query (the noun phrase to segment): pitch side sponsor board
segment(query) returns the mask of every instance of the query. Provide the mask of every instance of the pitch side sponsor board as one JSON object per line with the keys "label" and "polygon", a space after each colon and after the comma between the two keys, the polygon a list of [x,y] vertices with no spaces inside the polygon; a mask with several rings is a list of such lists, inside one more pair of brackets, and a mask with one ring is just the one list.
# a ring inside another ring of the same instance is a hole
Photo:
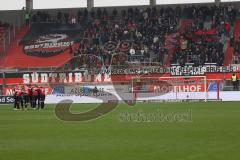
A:
{"label": "pitch side sponsor board", "polygon": [[0,96],[0,104],[10,104],[14,103],[14,98],[11,96]]}

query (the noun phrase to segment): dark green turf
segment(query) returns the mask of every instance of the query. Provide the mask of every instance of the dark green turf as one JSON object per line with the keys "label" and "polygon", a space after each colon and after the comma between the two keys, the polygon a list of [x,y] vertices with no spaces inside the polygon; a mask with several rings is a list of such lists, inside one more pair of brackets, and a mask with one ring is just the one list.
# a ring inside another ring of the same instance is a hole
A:
{"label": "dark green turf", "polygon": [[[213,102],[209,103],[171,103],[149,104],[139,104],[132,108],[122,104],[118,106],[116,110],[104,117],[90,122],[66,122],[58,120],[54,113],[54,106],[47,106],[46,111],[35,111],[31,110],[25,111],[13,111],[11,107],[7,106],[0,106],[0,160],[71,160],[75,159],[86,160],[227,160],[236,160],[240,159],[240,103],[234,103]],[[127,121],[125,122],[120,121],[119,116],[124,112],[135,113],[139,111],[146,113],[155,112],[158,110],[165,112],[169,112],[182,113],[192,108],[192,122],[147,122],[149,123]],[[91,109],[95,105],[82,105],[73,105],[72,111],[77,112]]]}

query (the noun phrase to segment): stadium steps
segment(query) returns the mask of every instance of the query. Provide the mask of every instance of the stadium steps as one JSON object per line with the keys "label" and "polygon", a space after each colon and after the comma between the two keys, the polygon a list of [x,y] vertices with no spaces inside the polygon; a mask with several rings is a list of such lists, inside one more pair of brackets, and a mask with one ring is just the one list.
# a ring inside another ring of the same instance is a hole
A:
{"label": "stadium steps", "polygon": [[[226,53],[225,52],[224,66],[227,66],[232,63],[232,61],[234,53],[234,47],[232,47],[230,46],[230,42],[228,41]],[[234,28],[233,34],[234,34],[235,39],[234,40],[234,44],[235,42],[239,37],[240,35],[240,18],[238,18],[235,23]]]}
{"label": "stadium steps", "polygon": [[235,23],[234,28],[234,33],[235,41],[239,38],[240,34],[240,18],[238,18]]}
{"label": "stadium steps", "polygon": [[12,53],[12,48],[16,46],[18,44],[18,40],[21,36],[25,30],[26,30],[28,29],[24,27],[26,26],[23,26],[23,27],[19,29],[18,28],[14,28],[16,29],[16,34],[14,38],[11,42],[9,48],[7,48],[6,55],[5,57],[1,57],[0,62],[0,68],[5,68],[4,66],[6,62],[4,61],[6,61],[6,57],[11,53]]}
{"label": "stadium steps", "polygon": [[170,49],[169,48],[168,57],[167,56],[166,60],[168,62],[163,64],[167,64],[167,66],[171,66],[171,61],[172,57],[176,50],[174,47]]}
{"label": "stadium steps", "polygon": [[234,48],[230,46],[230,42],[228,40],[227,44],[227,48],[225,54],[224,60],[224,64],[222,65],[227,66],[232,62],[232,61],[234,50]]}
{"label": "stadium steps", "polygon": [[16,34],[13,41],[11,41],[9,48],[8,48],[6,53],[6,57],[1,58],[0,61],[0,66],[1,68],[3,67],[4,69],[4,65],[7,55],[8,55],[12,53],[11,49],[16,46],[17,46],[22,36],[23,37],[28,31],[28,27],[24,26],[23,27],[19,29],[18,28],[14,28],[16,29]]}
{"label": "stadium steps", "polygon": [[57,67],[61,66],[72,58],[72,55],[69,54],[69,50],[67,50],[64,52],[58,55],[46,58],[47,57],[39,57],[29,56],[24,53],[23,48],[25,46],[23,46],[19,44],[20,42],[28,32],[29,30],[29,28],[25,26],[21,29],[21,30],[16,36],[16,37],[7,53],[7,55],[2,64],[0,67],[5,69],[24,68],[42,68]]}
{"label": "stadium steps", "polygon": [[15,49],[19,47],[18,46],[21,40],[29,30],[29,28],[27,26],[23,26],[16,34],[16,35],[14,39],[11,43],[11,45],[8,50],[6,56],[3,60],[1,64],[2,69],[3,68],[7,68],[5,66],[7,65],[5,64],[9,62],[9,59],[14,58],[12,57],[16,54],[13,53],[17,52],[17,49]]}

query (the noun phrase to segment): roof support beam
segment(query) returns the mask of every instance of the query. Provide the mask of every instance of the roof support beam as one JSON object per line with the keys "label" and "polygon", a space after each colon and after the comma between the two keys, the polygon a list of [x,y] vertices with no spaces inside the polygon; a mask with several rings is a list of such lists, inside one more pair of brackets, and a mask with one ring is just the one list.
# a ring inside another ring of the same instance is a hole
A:
{"label": "roof support beam", "polygon": [[215,4],[218,5],[220,4],[221,0],[215,0]]}
{"label": "roof support beam", "polygon": [[87,9],[90,10],[94,7],[94,0],[87,0]]}
{"label": "roof support beam", "polygon": [[26,10],[28,10],[28,11],[33,9],[33,0],[27,0],[25,1],[26,3]]}
{"label": "roof support beam", "polygon": [[150,0],[150,6],[155,6],[156,4],[156,0]]}

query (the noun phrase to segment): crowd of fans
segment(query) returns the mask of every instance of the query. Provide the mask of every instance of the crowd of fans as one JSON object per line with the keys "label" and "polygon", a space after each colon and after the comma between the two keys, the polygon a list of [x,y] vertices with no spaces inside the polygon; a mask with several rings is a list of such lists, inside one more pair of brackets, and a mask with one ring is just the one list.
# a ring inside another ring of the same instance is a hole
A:
{"label": "crowd of fans", "polygon": [[[126,60],[129,61],[152,62],[154,61],[163,63],[163,56],[165,49],[165,36],[172,33],[176,33],[179,22],[179,19],[173,9],[169,8],[158,11],[156,8],[150,8],[143,10],[130,8],[127,10],[123,10],[119,13],[117,10],[113,10],[110,14],[106,9],[94,11],[94,10],[89,13],[86,10],[82,13],[78,13],[79,17],[80,23],[86,24],[85,26],[86,28],[84,32],[84,40],[80,43],[80,47],[76,54],[86,54],[90,53],[102,57],[104,64],[109,65],[110,63],[115,65],[119,64],[123,65]],[[87,24],[84,22],[87,20]]]}
{"label": "crowd of fans", "polygon": [[[101,60],[107,67],[111,64],[116,65],[123,65],[127,62],[156,62],[162,64],[168,63],[165,59],[169,54],[170,48],[174,47],[174,53],[171,59],[171,63],[175,63],[183,65],[186,63],[193,63],[199,65],[206,63],[217,63],[219,66],[223,64],[226,45],[227,40],[231,38],[233,25],[237,15],[237,10],[231,5],[225,5],[223,6],[204,6],[198,7],[194,6],[181,8],[181,7],[172,8],[170,7],[157,9],[153,8],[142,9],[136,8],[131,8],[120,10],[114,9],[111,11],[99,8],[91,11],[86,10],[79,10],[77,14],[70,12],[63,13],[59,11],[56,16],[51,16],[46,12],[38,12],[32,16],[32,22],[48,22],[72,24],[80,24],[84,29],[79,46],[74,52],[74,56],[83,55],[99,56]],[[180,33],[181,23],[182,19],[189,19],[190,23]],[[235,49],[239,54],[240,42],[237,42]],[[90,62],[86,58],[82,58],[82,61]],[[168,43],[170,37],[175,40]]]}
{"label": "crowd of fans", "polygon": [[201,65],[205,63],[216,63],[219,65],[223,65],[225,49],[227,44],[227,40],[231,38],[232,35],[231,30],[233,25],[236,18],[236,10],[230,4],[229,6],[217,7],[192,7],[188,9],[186,16],[193,12],[191,22],[182,34],[180,40],[180,44],[177,48],[176,54],[173,55],[172,63],[178,63],[182,65],[187,62],[189,63],[193,63],[196,65]]}

